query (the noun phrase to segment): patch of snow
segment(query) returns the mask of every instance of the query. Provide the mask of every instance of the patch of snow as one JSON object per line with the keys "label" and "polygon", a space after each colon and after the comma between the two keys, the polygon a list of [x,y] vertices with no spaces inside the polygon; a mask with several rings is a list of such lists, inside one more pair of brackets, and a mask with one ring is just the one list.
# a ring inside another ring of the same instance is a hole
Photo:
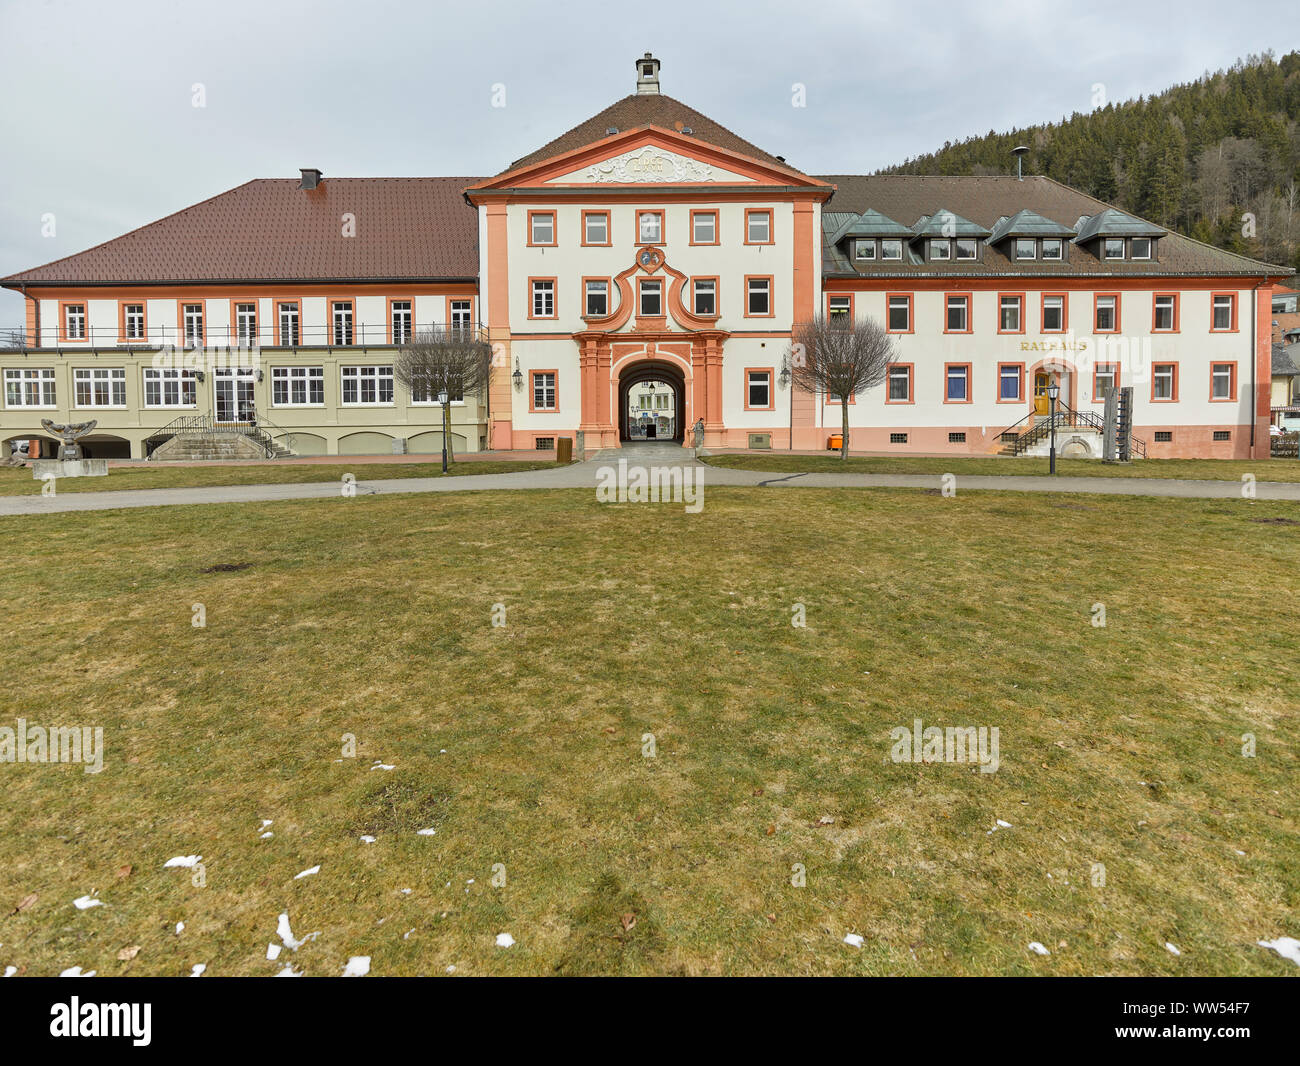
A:
{"label": "patch of snow", "polygon": [[515,943],[514,938],[508,933],[501,933],[496,936],[495,942],[497,947],[507,948],[512,947]]}
{"label": "patch of snow", "polygon": [[1271,941],[1260,940],[1256,943],[1260,946],[1274,951],[1282,957],[1300,965],[1300,940],[1290,937],[1280,937]]}
{"label": "patch of snow", "polygon": [[453,965],[448,965],[445,972],[449,974],[456,972],[456,967]]}
{"label": "patch of snow", "polygon": [[268,961],[276,961],[281,953],[283,947],[279,944],[269,943],[267,949],[266,957]]}
{"label": "patch of snow", "polygon": [[294,879],[300,879],[317,874],[320,870],[320,865],[319,864],[311,868],[305,870],[294,876]]}
{"label": "patch of snow", "polygon": [[864,939],[861,935],[853,933],[848,933],[844,938],[843,942],[849,945],[860,949],[864,943]]}
{"label": "patch of snow", "polygon": [[260,828],[265,829],[269,827],[273,824],[273,820],[267,819],[262,819]]}
{"label": "patch of snow", "polygon": [[74,906],[80,910],[84,910],[95,907],[104,905],[101,900],[95,898],[91,895],[84,895],[73,901]]}
{"label": "patch of snow", "polygon": [[274,834],[272,831],[268,831],[259,835],[259,839],[263,839],[263,840],[272,838]]}
{"label": "patch of snow", "polygon": [[17,967],[11,965],[6,967],[4,974],[5,978],[13,977],[17,972]]}
{"label": "patch of snow", "polygon": [[1164,946],[1172,955],[1181,956],[1181,951],[1176,946],[1169,942],[1166,942]]}
{"label": "patch of snow", "polygon": [[361,842],[369,844],[375,842],[376,838],[370,835],[362,835],[360,838]]}
{"label": "patch of snow", "polygon": [[81,966],[73,966],[61,972],[58,976],[71,978],[80,977],[93,977],[97,973],[94,970],[83,972]]}
{"label": "patch of snow", "polygon": [[277,933],[286,946],[295,952],[302,945],[315,939],[320,935],[318,930],[300,939],[295,938],[292,933],[287,912],[283,912],[279,917],[277,928]]}
{"label": "patch of snow", "polygon": [[426,828],[417,831],[417,835],[426,836],[431,836],[436,835],[436,830],[433,828]]}
{"label": "patch of snow", "polygon": [[1040,942],[1035,941],[1028,944],[1028,949],[1041,956],[1046,956],[1050,955],[1050,951]]}
{"label": "patch of snow", "polygon": [[354,956],[349,959],[342,973],[342,977],[362,977],[368,975],[370,968],[370,956]]}
{"label": "patch of snow", "polygon": [[372,770],[379,770],[390,771],[396,768],[394,764],[383,764],[380,760],[376,760],[374,764],[369,768]]}
{"label": "patch of snow", "polygon": [[176,923],[175,931],[176,935],[180,935],[185,929],[185,925],[183,921],[181,921]]}
{"label": "patch of snow", "polygon": [[206,964],[195,964],[192,969],[190,977],[199,977],[203,975],[206,970]]}
{"label": "patch of snow", "polygon": [[410,935],[415,931],[414,927],[409,930],[403,935],[403,939],[405,940],[409,939]]}
{"label": "patch of snow", "polygon": [[189,856],[177,856],[170,859],[164,863],[164,868],[173,868],[177,867],[186,868],[194,868],[202,859],[202,855],[191,855]]}
{"label": "patch of snow", "polygon": [[280,972],[275,975],[278,977],[303,977],[303,971],[295,971],[291,965],[286,965]]}

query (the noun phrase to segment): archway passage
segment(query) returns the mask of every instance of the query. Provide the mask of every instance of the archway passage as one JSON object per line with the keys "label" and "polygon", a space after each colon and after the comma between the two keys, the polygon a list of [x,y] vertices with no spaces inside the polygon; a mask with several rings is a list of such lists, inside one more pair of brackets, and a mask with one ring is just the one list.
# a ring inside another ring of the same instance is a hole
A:
{"label": "archway passage", "polygon": [[639,442],[648,440],[682,442],[685,434],[685,379],[682,371],[662,360],[649,360],[632,364],[621,372],[619,378],[619,427],[620,443]]}

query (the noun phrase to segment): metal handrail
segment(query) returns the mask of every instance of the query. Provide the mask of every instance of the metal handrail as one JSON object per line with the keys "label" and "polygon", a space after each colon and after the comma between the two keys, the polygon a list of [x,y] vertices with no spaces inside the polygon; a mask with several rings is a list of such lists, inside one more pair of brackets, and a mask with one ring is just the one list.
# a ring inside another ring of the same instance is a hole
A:
{"label": "metal handrail", "polygon": [[288,337],[281,332],[277,319],[263,322],[251,333],[234,326],[208,328],[201,337],[195,337],[182,327],[167,325],[149,325],[144,336],[124,336],[118,327],[84,327],[77,336],[69,336],[59,326],[43,327],[37,331],[17,329],[0,332],[0,349],[17,350],[48,349],[83,349],[100,347],[149,349],[169,346],[185,349],[211,347],[237,348],[358,347],[397,347],[428,336],[441,341],[487,341],[487,330],[480,322],[454,326],[444,323],[414,323],[407,329],[394,333],[390,323],[355,323],[344,329],[329,324],[297,326]]}
{"label": "metal handrail", "polygon": [[[1076,411],[1061,400],[1057,413],[1037,417],[1028,432],[1018,433],[1008,444],[1012,455],[1019,455],[1049,434],[1054,424],[1057,429],[1083,425],[1105,434],[1105,423],[1103,418],[1092,412]],[[1132,454],[1140,458],[1146,458],[1146,442],[1134,436],[1130,436]],[[1024,419],[1005,430],[999,435],[1000,439],[1034,416],[1035,412],[1031,412]]]}
{"label": "metal handrail", "polygon": [[235,420],[217,419],[215,415],[207,413],[180,416],[153,433],[151,437],[186,435],[200,435],[214,433],[238,433],[253,439],[269,459],[277,458],[276,443],[273,434],[277,433],[289,442],[285,445],[291,454],[294,450],[295,434],[252,410],[248,418]]}

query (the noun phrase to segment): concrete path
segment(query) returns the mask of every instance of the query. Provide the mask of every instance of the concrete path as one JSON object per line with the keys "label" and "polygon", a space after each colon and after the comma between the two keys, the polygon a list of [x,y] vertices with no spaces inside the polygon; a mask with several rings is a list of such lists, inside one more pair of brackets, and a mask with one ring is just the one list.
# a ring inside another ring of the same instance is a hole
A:
{"label": "concrete path", "polygon": [[[671,465],[702,470],[704,488],[719,486],[854,488],[890,487],[940,489],[941,475],[895,475],[847,473],[788,474],[707,467],[692,458],[663,461],[651,452],[667,448],[663,445],[650,445],[644,454],[632,449],[611,449],[612,460],[595,459],[565,467],[511,473],[433,478],[387,479],[355,482],[356,496],[407,493],[545,489],[595,489],[601,468],[616,465],[618,459],[629,459],[629,465]],[[0,516],[191,504],[210,504],[327,498],[342,496],[344,467],[340,466],[340,480],[327,482],[61,493],[51,497],[42,496],[36,481],[31,495],[0,496]],[[957,475],[956,493],[986,490],[1152,496],[1158,497],[1242,499],[1240,481],[1179,480],[1106,477],[982,476]],[[1260,482],[1255,485],[1257,500],[1300,500],[1300,483]]]}

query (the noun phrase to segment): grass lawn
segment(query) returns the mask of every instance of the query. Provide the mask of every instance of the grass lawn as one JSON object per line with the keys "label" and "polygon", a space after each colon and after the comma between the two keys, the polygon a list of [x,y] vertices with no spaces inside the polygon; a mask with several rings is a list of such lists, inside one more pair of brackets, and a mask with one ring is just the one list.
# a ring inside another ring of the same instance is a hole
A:
{"label": "grass lawn", "polygon": [[[1296,967],[1255,942],[1300,934],[1300,864],[1296,860],[1300,631],[1290,610],[1300,538],[1294,504],[1051,495],[710,488],[700,515],[672,505],[598,505],[590,491],[436,494],[0,518],[3,724],[103,726],[105,768],[0,763],[0,966],[45,976],[75,965],[102,975],[275,974],[287,963],[309,975],[338,975],[350,955],[372,956],[372,974],[461,974],[1296,974]],[[913,722],[1000,728],[1000,769],[892,762],[890,730]],[[282,911],[304,946],[267,961]],[[167,859],[202,854],[202,887]],[[72,901],[95,892],[105,905],[78,911]],[[1257,737],[1257,757],[1242,757],[1244,733]],[[805,604],[807,627],[791,626],[795,603]]]}
{"label": "grass lawn", "polygon": [[[788,455],[756,453],[718,454],[707,457],[704,461],[716,467],[779,472],[844,472],[878,474],[939,474],[1048,476],[1048,458],[999,456],[936,458],[914,457],[853,457],[843,460],[835,453],[820,455]],[[1057,466],[1060,476],[1161,478],[1240,481],[1242,474],[1251,473],[1260,481],[1300,482],[1300,459],[1247,460],[1155,459],[1135,461],[1129,464],[1107,464],[1096,460],[1058,459]]]}
{"label": "grass lawn", "polygon": [[[59,478],[57,488],[59,493],[165,488],[339,481],[345,473],[351,473],[359,480],[442,477],[440,460],[428,463],[367,463],[363,456],[353,465],[334,463],[320,464],[176,466],[111,468],[107,477]],[[558,464],[551,460],[479,460],[449,464],[447,476],[483,475],[551,468]],[[0,495],[40,494],[42,483],[32,477],[31,468],[0,468]]]}

